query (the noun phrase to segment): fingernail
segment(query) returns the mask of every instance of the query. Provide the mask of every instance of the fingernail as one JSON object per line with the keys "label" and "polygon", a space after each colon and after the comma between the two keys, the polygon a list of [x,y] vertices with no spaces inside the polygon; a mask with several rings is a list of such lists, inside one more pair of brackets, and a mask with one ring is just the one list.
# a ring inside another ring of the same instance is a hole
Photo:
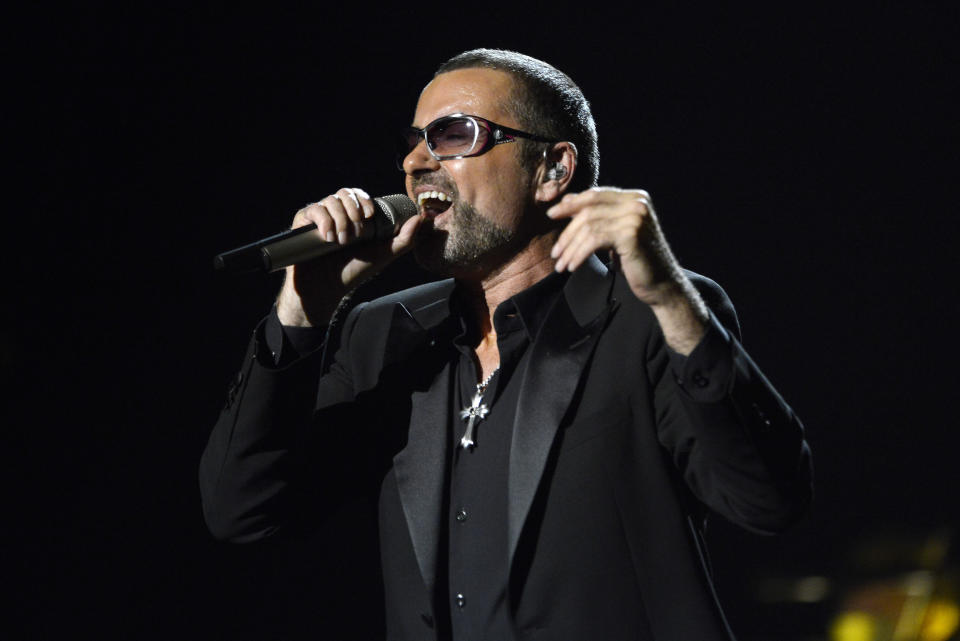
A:
{"label": "fingernail", "polygon": [[348,240],[348,235],[346,231],[340,231],[337,235],[338,240],[340,244],[346,244]]}
{"label": "fingernail", "polygon": [[558,245],[555,244],[552,248],[550,254],[551,258],[557,258],[560,252],[559,253]]}
{"label": "fingernail", "polygon": [[562,272],[564,267],[563,262],[562,260],[558,260],[555,265],[555,271],[558,272]]}
{"label": "fingernail", "polygon": [[325,237],[326,242],[335,242],[336,238],[336,237],[335,233],[331,230],[326,232]]}

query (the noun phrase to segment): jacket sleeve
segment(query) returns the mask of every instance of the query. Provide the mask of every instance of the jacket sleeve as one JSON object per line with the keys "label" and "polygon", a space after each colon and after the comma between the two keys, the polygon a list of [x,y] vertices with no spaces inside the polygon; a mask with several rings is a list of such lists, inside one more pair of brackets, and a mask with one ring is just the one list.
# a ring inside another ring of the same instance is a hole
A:
{"label": "jacket sleeve", "polygon": [[686,359],[671,357],[661,335],[651,348],[654,353],[658,436],[693,495],[709,508],[742,527],[760,533],[775,533],[783,530],[804,515],[812,496],[812,473],[810,452],[800,420],[752,360],[738,340],[739,330],[734,310],[724,292],[713,282],[698,276],[694,281],[712,311],[706,335]]}
{"label": "jacket sleeve", "polygon": [[[347,372],[338,363],[329,368],[325,366],[324,346],[311,352],[277,360],[271,346],[277,339],[269,340],[267,334],[273,329],[267,318],[255,329],[239,372],[230,388],[226,402],[212,431],[200,461],[199,480],[204,518],[214,538],[236,542],[248,542],[264,538],[296,518],[297,493],[302,491],[308,475],[308,465],[322,464],[311,459],[316,453],[309,444],[316,429],[315,413],[321,378],[326,381],[324,402],[329,405],[345,404],[352,400]],[[358,306],[346,319],[343,330],[345,338],[361,310]]]}

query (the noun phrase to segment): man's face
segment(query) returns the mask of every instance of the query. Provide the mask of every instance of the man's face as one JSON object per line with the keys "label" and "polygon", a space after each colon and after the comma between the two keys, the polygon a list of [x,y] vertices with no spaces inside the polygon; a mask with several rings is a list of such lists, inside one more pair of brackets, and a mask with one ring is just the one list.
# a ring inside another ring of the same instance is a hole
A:
{"label": "man's face", "polygon": [[[479,156],[439,161],[431,157],[423,139],[405,158],[406,188],[409,197],[420,204],[420,210],[426,219],[418,234],[418,241],[414,251],[419,262],[427,268],[445,275],[465,275],[485,270],[504,262],[527,241],[522,227],[523,215],[532,202],[532,175],[519,163],[518,144],[500,144]],[[444,73],[434,79],[423,91],[417,106],[413,124],[420,128],[443,116],[460,113],[478,116],[508,127],[522,128],[503,105],[511,94],[514,79],[505,72],[487,69],[464,69]],[[420,193],[439,192],[443,197],[418,200]]]}

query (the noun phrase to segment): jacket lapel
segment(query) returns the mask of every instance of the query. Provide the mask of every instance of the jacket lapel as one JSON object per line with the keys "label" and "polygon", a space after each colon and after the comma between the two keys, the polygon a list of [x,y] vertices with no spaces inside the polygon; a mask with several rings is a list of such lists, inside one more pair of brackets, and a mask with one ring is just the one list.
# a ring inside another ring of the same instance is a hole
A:
{"label": "jacket lapel", "polygon": [[616,303],[610,299],[612,280],[599,259],[592,258],[572,275],[564,288],[562,296],[547,317],[531,348],[532,352],[522,381],[513,429],[508,485],[508,548],[511,567],[522,530],[544,471],[559,425],[574,395],[588,360]]}
{"label": "jacket lapel", "polygon": [[432,594],[435,585],[437,552],[439,544],[441,504],[445,482],[447,447],[447,425],[449,416],[451,361],[446,350],[450,343],[449,296],[449,290],[441,299],[424,307],[410,311],[398,303],[387,344],[387,352],[391,360],[415,363],[417,371],[411,394],[410,420],[406,445],[394,456],[393,464],[400,500],[419,567],[427,590]]}

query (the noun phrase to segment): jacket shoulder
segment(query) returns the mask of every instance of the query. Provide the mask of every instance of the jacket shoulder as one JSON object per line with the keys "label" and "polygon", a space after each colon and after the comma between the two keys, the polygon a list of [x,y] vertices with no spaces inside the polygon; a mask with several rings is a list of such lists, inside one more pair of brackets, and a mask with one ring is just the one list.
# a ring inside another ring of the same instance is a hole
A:
{"label": "jacket shoulder", "polygon": [[698,273],[688,270],[683,270],[688,278],[700,294],[707,306],[713,313],[724,327],[730,331],[739,339],[741,334],[739,323],[735,309],[729,297],[722,287],[712,279]]}
{"label": "jacket shoulder", "polygon": [[[739,339],[740,335],[740,327],[735,309],[729,297],[723,288],[711,278],[690,270],[683,269],[684,273],[703,299],[705,303],[724,327],[730,331]],[[637,300],[622,274],[618,272],[614,289],[616,296],[622,301],[632,301],[649,311],[643,303]]]}

